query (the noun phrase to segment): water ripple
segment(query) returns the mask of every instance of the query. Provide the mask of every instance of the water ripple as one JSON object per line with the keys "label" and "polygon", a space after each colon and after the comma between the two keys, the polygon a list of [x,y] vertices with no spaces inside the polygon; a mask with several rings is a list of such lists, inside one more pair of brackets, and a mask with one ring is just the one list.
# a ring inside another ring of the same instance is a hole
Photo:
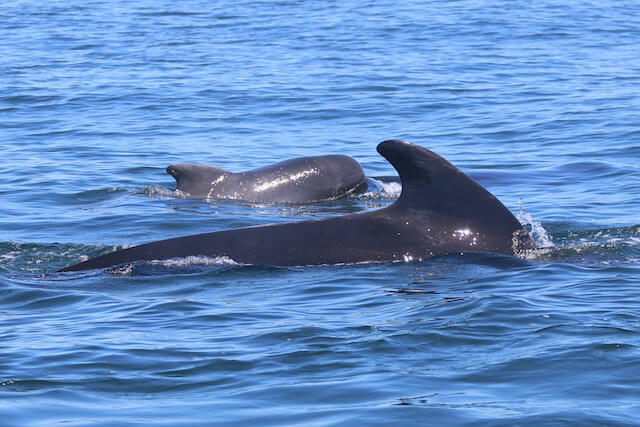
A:
{"label": "water ripple", "polygon": [[[246,3],[75,1],[62,2],[8,2],[0,10],[3,45],[0,97],[3,186],[0,192],[0,413],[3,425],[210,425],[214,424],[333,425],[636,425],[638,417],[639,291],[640,230],[638,223],[640,136],[638,129],[638,8],[634,2],[433,2],[320,3],[251,1]],[[403,137],[438,152],[496,195],[531,231],[540,248],[520,258],[484,254],[444,257],[416,262],[289,268],[238,265],[223,259],[190,259],[136,264],[73,274],[53,273],[68,264],[131,245],[189,234],[365,212],[391,205],[402,191],[396,172],[374,149],[378,141]],[[204,202],[179,198],[163,168],[178,161],[193,161],[244,171],[293,157],[332,153],[350,154],[361,163],[369,179],[369,192],[331,203],[294,207]]]}

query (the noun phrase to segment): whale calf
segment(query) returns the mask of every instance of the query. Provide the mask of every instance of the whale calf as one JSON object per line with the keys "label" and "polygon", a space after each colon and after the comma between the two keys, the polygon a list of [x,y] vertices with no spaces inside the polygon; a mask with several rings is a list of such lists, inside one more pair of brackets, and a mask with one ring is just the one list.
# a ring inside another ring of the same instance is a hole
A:
{"label": "whale calf", "polygon": [[178,192],[188,197],[208,200],[217,199],[224,199],[257,203],[277,203],[300,204],[338,199],[354,192],[366,189],[366,180],[362,168],[358,162],[349,156],[341,155],[327,155],[295,158],[264,167],[240,173],[234,173],[215,167],[194,163],[179,163],[168,166],[166,171],[176,179]]}
{"label": "whale calf", "polygon": [[227,257],[239,263],[288,266],[416,260],[434,256],[472,252],[489,252],[513,255],[534,247],[533,242],[525,229],[506,207],[490,193],[442,157],[422,147],[404,141],[390,140],[378,144],[377,151],[390,162],[399,174],[402,184],[401,195],[392,205],[379,210],[330,218],[243,228],[175,238],[145,244],[113,252],[64,268],[62,272],[102,268],[138,261],[160,260],[192,256]]}

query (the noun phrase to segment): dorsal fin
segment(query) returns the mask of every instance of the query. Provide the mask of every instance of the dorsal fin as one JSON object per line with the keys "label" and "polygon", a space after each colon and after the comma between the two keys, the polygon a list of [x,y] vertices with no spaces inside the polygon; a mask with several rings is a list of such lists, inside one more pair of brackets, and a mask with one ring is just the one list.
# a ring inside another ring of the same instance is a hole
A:
{"label": "dorsal fin", "polygon": [[177,185],[177,189],[184,191],[195,196],[199,196],[206,195],[210,188],[217,183],[224,177],[231,173],[220,168],[194,163],[177,163],[167,167],[166,171],[175,178]]}
{"label": "dorsal fin", "polygon": [[402,183],[402,193],[394,205],[398,209],[408,209],[427,210],[464,220],[469,219],[477,220],[481,217],[493,223],[500,223],[508,228],[519,229],[523,227],[505,206],[494,196],[449,162],[438,155],[420,146],[399,140],[390,140],[380,143],[376,150],[392,164],[400,176]]}
{"label": "dorsal fin", "polygon": [[223,169],[211,166],[194,163],[179,163],[171,165],[166,168],[167,173],[173,176],[177,181],[181,178],[195,178],[202,179],[210,177],[214,179],[222,175],[229,174],[229,172]]}

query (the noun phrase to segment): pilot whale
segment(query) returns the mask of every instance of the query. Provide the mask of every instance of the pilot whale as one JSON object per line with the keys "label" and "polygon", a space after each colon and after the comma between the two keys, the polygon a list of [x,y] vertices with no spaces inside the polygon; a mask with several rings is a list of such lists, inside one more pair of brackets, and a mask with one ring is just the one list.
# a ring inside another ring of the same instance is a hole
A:
{"label": "pilot whale", "polygon": [[420,146],[397,140],[389,140],[378,144],[377,151],[390,162],[399,174],[402,184],[401,195],[392,205],[379,210],[330,218],[243,228],[175,238],[145,244],[113,252],[64,268],[63,272],[102,268],[138,261],[160,260],[192,256],[227,257],[239,263],[287,266],[295,266],[371,262],[407,261],[442,255],[475,252],[489,252],[513,255],[533,247],[533,242],[525,229],[506,207],[490,193],[442,157]]}
{"label": "pilot whale", "polygon": [[366,181],[364,173],[359,163],[351,157],[343,155],[326,155],[295,158],[264,167],[240,173],[234,173],[215,167],[194,163],[179,163],[168,166],[166,171],[176,179],[178,193],[188,197],[208,200],[217,199],[224,199],[258,203],[277,204],[275,203],[300,204],[338,199],[351,193],[366,190]]}

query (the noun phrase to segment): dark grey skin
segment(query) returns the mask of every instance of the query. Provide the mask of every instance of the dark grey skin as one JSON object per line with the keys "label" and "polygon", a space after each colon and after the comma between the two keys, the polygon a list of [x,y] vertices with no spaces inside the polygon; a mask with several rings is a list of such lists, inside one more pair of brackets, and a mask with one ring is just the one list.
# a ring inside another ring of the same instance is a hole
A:
{"label": "dark grey skin", "polygon": [[342,155],[319,156],[295,158],[264,167],[240,173],[232,173],[216,167],[192,163],[179,163],[167,167],[167,172],[176,179],[178,192],[188,197],[208,200],[221,199],[270,204],[301,204],[338,199],[354,192],[366,189],[366,179],[360,164],[351,157]]}
{"label": "dark grey skin", "polygon": [[533,247],[533,242],[521,224],[494,196],[443,158],[424,148],[403,141],[391,140],[379,144],[376,150],[395,167],[402,181],[402,192],[398,200],[388,207],[375,211],[332,218],[245,228],[175,238],[146,244],[106,254],[66,268],[60,271],[73,271],[102,268],[138,261],[159,260],[192,256],[227,257],[239,263],[287,266],[294,266],[408,260],[416,260],[439,255],[481,252],[489,252],[513,255]]}

